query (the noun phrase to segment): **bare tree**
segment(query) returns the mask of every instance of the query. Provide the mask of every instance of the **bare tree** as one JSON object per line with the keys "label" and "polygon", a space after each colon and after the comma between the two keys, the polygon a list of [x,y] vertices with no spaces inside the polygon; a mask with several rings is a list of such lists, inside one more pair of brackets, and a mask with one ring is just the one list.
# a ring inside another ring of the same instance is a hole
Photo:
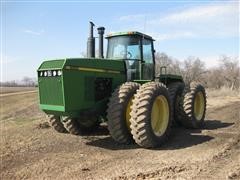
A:
{"label": "bare tree", "polygon": [[219,60],[220,62],[220,69],[223,76],[223,80],[226,82],[224,84],[233,90],[239,88],[240,74],[239,62],[239,58],[237,57],[232,58],[234,57],[221,56]]}
{"label": "bare tree", "polygon": [[189,56],[185,61],[184,59],[183,66],[183,76],[186,84],[190,84],[193,81],[200,81],[201,83],[204,73],[206,73],[207,72],[205,66],[204,62],[199,59],[199,58],[191,56]]}
{"label": "bare tree", "polygon": [[204,74],[203,79],[205,87],[219,89],[224,86],[223,75],[220,69],[218,68],[220,67],[214,67],[210,69],[209,69],[205,75]]}
{"label": "bare tree", "polygon": [[240,76],[239,57],[235,57],[221,56],[219,60],[219,66],[211,68],[206,69],[204,62],[199,59],[199,58],[191,56],[186,59],[182,62],[169,56],[165,53],[155,53],[156,67],[156,75],[160,75],[160,66],[167,66],[167,73],[178,74],[182,75],[186,84],[190,84],[193,81],[198,81],[204,84],[205,87],[213,88],[218,89],[222,88],[224,86],[230,88],[231,90],[235,90],[240,88]]}
{"label": "bare tree", "polygon": [[164,53],[157,53],[155,54],[156,68],[156,74],[160,74],[160,67],[165,66],[167,67],[167,72],[173,74],[180,74],[178,75],[182,74],[181,64],[178,60],[171,57]]}
{"label": "bare tree", "polygon": [[36,84],[36,80],[33,78],[28,77],[24,77],[22,80],[24,86],[30,86],[28,87],[32,86],[35,86]]}

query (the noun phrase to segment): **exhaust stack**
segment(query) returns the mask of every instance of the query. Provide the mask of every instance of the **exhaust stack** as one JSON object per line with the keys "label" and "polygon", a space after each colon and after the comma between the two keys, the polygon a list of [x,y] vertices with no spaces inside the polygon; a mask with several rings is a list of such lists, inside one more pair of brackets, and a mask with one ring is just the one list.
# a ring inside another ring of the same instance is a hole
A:
{"label": "exhaust stack", "polygon": [[97,28],[99,36],[99,58],[104,58],[104,53],[103,40],[104,36],[103,38],[104,34],[105,27],[104,29],[104,27],[100,27],[98,28]]}
{"label": "exhaust stack", "polygon": [[95,26],[93,22],[90,21],[89,35],[87,43],[87,57],[90,58],[94,58],[95,56],[95,37],[93,35],[93,27]]}

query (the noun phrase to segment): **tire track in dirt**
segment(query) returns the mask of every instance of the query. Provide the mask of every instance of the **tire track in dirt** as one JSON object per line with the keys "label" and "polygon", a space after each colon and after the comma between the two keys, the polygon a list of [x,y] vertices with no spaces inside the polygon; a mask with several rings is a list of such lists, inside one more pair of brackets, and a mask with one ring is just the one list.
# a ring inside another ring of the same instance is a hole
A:
{"label": "tire track in dirt", "polygon": [[206,164],[207,168],[203,168],[200,173],[197,174],[195,178],[204,179],[210,178],[215,179],[220,179],[224,178],[229,179],[240,179],[240,123],[240,102],[236,102],[234,103],[230,103],[230,104],[213,110],[209,112],[209,116],[211,117],[222,118],[235,121],[234,122],[234,123],[231,127],[224,131],[224,130],[212,132],[208,133],[211,134],[216,133],[216,135],[214,136],[221,135],[225,132],[225,134],[230,134],[232,135],[227,141],[224,145],[222,149],[209,160]]}
{"label": "tire track in dirt", "polygon": [[210,179],[208,178],[215,179],[224,179],[222,178],[231,179],[240,179],[240,134],[239,134],[235,137],[230,139],[229,141],[222,150],[222,151],[215,155],[214,155],[212,159],[207,162],[205,166],[208,168],[202,168],[201,171],[192,179]]}
{"label": "tire track in dirt", "polygon": [[209,109],[208,115],[207,119],[219,119],[219,117],[226,119],[234,119],[233,125],[227,129],[223,130],[207,131],[207,135],[214,134],[216,137],[220,134],[229,134],[233,136],[226,142],[221,150],[216,153],[212,155],[212,157],[205,162],[201,162],[200,164],[196,163],[181,164],[177,163],[170,165],[166,164],[161,168],[154,171],[143,173],[139,173],[134,175],[128,176],[119,176],[114,178],[115,180],[122,179],[126,180],[131,179],[177,179],[180,177],[184,179],[236,179],[240,179],[240,134],[239,130],[240,128],[239,124],[240,120],[239,116],[240,102],[235,103],[230,103],[222,107],[214,108]]}
{"label": "tire track in dirt", "polygon": [[[55,132],[51,129],[37,129],[36,125],[45,121],[43,117],[35,122],[18,125],[4,121],[7,129],[4,133],[5,142],[2,141],[0,154],[4,163],[0,171],[3,179],[34,179],[38,178],[45,179],[139,179],[224,179],[226,178],[239,179],[238,173],[239,169],[238,163],[239,151],[239,114],[240,102],[230,102],[226,101],[220,108],[219,106],[208,109],[206,120],[206,127],[201,130],[188,130],[184,128],[174,128],[173,137],[162,147],[158,149],[144,149],[140,148],[136,145],[120,145],[114,142],[107,132],[106,128],[103,128],[98,135],[93,134],[88,136],[72,136],[68,134],[60,134]],[[38,109],[37,105],[31,106],[35,99],[31,99],[25,105],[27,109],[18,108],[19,115],[24,116],[24,112],[29,110]],[[31,117],[35,118],[37,114],[33,113]],[[16,103],[12,100],[11,106]],[[17,102],[22,105],[22,100]]]}

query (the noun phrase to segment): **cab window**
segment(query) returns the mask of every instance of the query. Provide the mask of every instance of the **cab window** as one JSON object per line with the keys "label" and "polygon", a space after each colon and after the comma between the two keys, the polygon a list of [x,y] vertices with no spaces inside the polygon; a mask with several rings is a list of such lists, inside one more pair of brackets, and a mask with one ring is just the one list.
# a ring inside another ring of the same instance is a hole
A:
{"label": "cab window", "polygon": [[115,36],[117,37],[113,37],[109,38],[108,43],[107,59],[122,59],[125,61],[127,72],[127,80],[130,81],[135,79],[139,79],[141,58],[141,49],[140,45],[141,40],[139,37],[131,36]]}
{"label": "cab window", "polygon": [[147,79],[150,80],[154,78],[153,75],[154,77],[154,65],[153,56],[152,41],[147,39],[143,39],[142,41],[143,57],[143,62],[144,60],[143,67],[143,79]]}

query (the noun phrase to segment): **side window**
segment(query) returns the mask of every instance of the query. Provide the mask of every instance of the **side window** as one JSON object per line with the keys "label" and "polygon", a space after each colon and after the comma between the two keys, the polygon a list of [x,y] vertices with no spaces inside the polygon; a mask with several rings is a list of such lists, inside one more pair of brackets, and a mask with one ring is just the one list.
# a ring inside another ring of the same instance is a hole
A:
{"label": "side window", "polygon": [[150,40],[144,39],[142,40],[143,54],[143,59],[144,63],[142,67],[143,69],[143,79],[152,80],[154,75],[154,69],[153,58],[152,45],[152,41]]}
{"label": "side window", "polygon": [[124,53],[125,51],[125,46],[121,44],[117,44],[119,45],[114,46],[113,55],[113,57],[118,58],[122,58],[123,51]]}
{"label": "side window", "polygon": [[145,39],[144,38],[142,42],[143,46],[143,59],[145,62],[146,63],[153,63],[152,47],[152,42],[149,40]]}

